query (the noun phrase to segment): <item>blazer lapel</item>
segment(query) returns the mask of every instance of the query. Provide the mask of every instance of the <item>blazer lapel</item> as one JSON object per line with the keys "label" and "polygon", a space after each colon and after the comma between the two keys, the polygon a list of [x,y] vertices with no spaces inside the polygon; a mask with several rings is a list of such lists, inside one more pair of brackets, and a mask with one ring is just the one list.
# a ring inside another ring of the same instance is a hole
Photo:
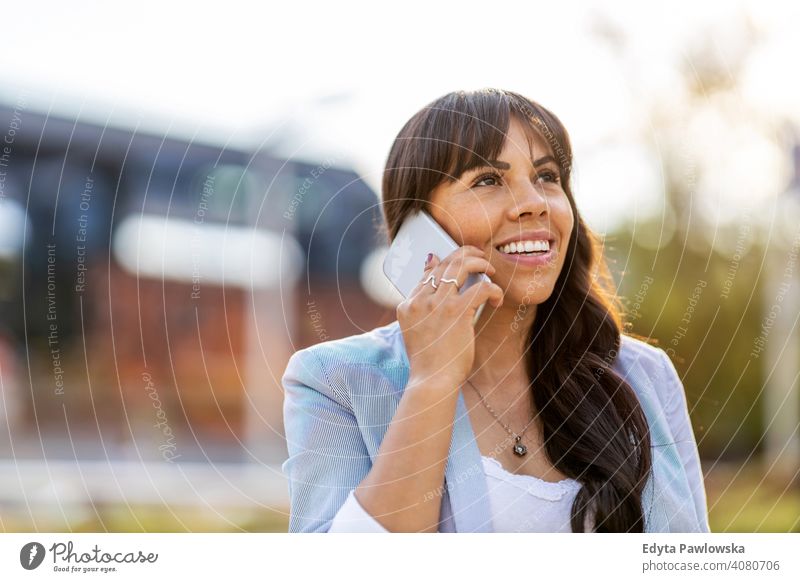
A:
{"label": "blazer lapel", "polygon": [[657,481],[660,486],[659,474],[660,470],[660,464],[659,460],[661,449],[664,445],[662,432],[660,428],[663,422],[660,406],[656,406],[657,396],[654,392],[650,376],[640,363],[638,357],[625,366],[619,357],[613,366],[619,374],[623,376],[636,393],[646,417],[650,429],[652,460],[652,471],[645,485],[642,497],[642,507],[645,518],[645,532],[670,532],[666,518],[662,496],[663,492],[657,490]]}
{"label": "blazer lapel", "polygon": [[469,416],[461,390],[459,390],[451,444],[445,471],[445,489],[449,495],[452,514],[455,521],[456,532],[493,532],[491,510],[488,495],[488,489],[482,463]]}

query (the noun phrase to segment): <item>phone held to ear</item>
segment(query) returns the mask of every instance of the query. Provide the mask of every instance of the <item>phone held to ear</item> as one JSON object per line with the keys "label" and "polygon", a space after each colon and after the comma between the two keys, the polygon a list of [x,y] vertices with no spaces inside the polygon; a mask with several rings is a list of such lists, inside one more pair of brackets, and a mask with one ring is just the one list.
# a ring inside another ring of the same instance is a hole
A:
{"label": "phone held to ear", "polygon": [[[430,251],[442,260],[460,247],[435,220],[425,210],[410,216],[404,221],[390,247],[383,264],[384,273],[405,299],[421,280],[427,255]],[[473,285],[483,280],[491,281],[485,273],[471,273],[459,290],[460,295]],[[476,311],[473,321],[473,326],[476,324],[485,305],[485,301]]]}

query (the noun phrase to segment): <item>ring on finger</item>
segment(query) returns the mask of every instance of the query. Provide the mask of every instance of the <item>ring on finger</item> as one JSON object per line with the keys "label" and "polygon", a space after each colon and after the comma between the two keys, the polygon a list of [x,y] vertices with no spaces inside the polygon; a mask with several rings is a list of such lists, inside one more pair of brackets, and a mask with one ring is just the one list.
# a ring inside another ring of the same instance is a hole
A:
{"label": "ring on finger", "polygon": [[459,287],[457,279],[445,278],[441,278],[440,280],[440,284],[446,282],[455,284],[458,290]]}
{"label": "ring on finger", "polygon": [[427,284],[429,280],[430,281],[433,288],[436,289],[438,287],[435,280],[435,276],[432,274],[430,274],[427,279],[426,279],[424,284]]}

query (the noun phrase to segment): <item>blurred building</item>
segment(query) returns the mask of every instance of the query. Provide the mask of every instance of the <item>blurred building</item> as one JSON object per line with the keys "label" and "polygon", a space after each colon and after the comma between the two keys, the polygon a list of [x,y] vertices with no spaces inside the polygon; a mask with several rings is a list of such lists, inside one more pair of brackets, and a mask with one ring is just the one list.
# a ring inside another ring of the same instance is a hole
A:
{"label": "blurred building", "polygon": [[285,455],[280,379],[289,356],[296,349],[377,326],[392,320],[393,312],[373,301],[360,283],[364,259],[381,243],[378,197],[353,171],[319,159],[318,163],[279,158],[264,151],[229,148],[222,144],[192,142],[48,116],[16,107],[0,107],[0,127],[15,129],[1,164],[0,225],[9,224],[0,240],[0,362],[8,422],[11,441],[0,440],[0,454],[15,457],[140,458],[154,460],[279,460]]}

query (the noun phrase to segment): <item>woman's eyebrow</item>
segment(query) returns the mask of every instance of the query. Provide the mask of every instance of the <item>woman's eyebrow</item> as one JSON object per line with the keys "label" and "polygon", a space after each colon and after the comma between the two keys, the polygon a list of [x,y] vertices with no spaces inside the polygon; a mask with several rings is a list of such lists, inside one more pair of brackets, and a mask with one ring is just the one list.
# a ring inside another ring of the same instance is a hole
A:
{"label": "woman's eyebrow", "polygon": [[[472,169],[491,167],[497,169],[508,170],[511,166],[506,162],[501,161],[497,160],[487,160],[486,162],[479,165]],[[547,163],[556,161],[554,157],[550,155],[546,155],[533,162],[534,167],[538,167]]]}

